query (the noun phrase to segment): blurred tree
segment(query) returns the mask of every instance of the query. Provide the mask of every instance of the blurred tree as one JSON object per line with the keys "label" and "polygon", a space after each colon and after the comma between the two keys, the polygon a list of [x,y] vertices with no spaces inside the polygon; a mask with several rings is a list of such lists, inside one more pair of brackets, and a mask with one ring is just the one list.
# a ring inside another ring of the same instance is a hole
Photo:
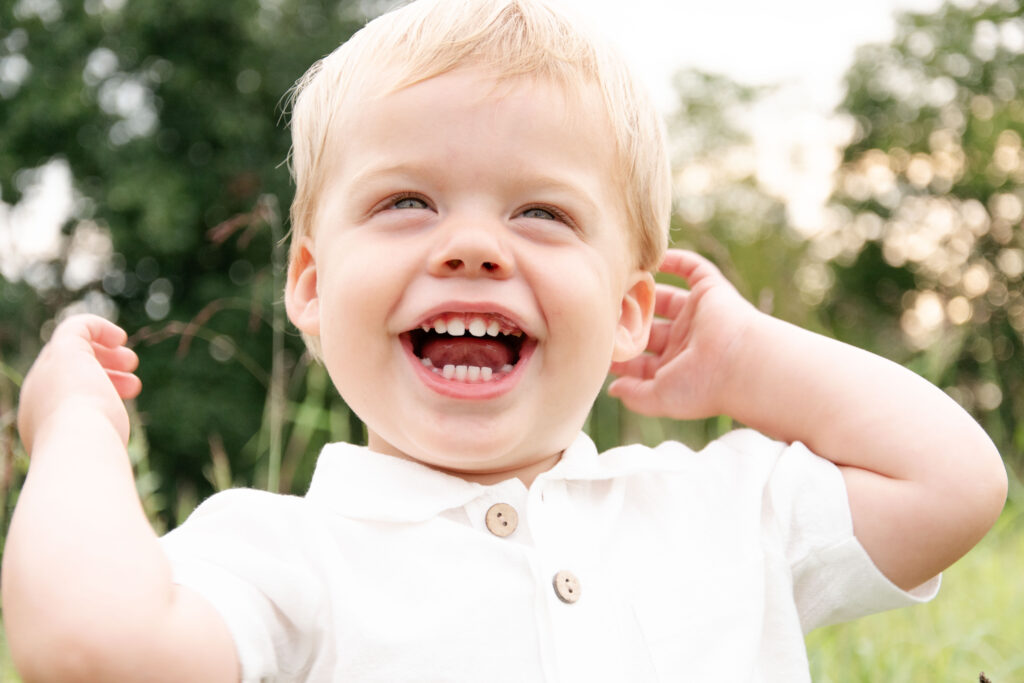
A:
{"label": "blurred tree", "polygon": [[[317,400],[342,412],[340,423],[322,408],[312,416],[280,402],[302,350],[294,334],[282,341],[280,268],[270,268],[271,255],[282,236],[279,206],[287,207],[292,193],[284,163],[289,143],[282,97],[311,63],[336,47],[366,20],[358,3],[333,0],[244,0],[160,2],[153,0],[18,0],[0,4],[0,186],[9,205],[0,280],[0,363],[9,379],[2,393],[9,438],[13,386],[37,352],[56,315],[67,308],[92,310],[112,316],[133,335],[145,389],[138,402],[150,471],[146,484],[172,524],[175,499],[201,497],[214,486],[232,483],[274,486],[283,472],[285,488],[303,488],[317,446],[334,430],[356,428],[336,395],[321,389]],[[14,221],[21,219],[21,241],[46,221],[32,223],[29,206],[57,221],[56,247],[15,258]],[[63,176],[72,196],[62,214],[41,193],[41,178]],[[299,434],[313,444],[306,460],[297,445],[276,447]],[[291,395],[307,396],[305,372],[295,372]],[[279,432],[286,411],[295,430]],[[308,380],[323,385],[319,370]]]}
{"label": "blurred tree", "polygon": [[816,237],[811,253],[822,262],[831,262],[835,279],[825,307],[836,330],[846,339],[904,361],[942,387],[977,416],[1011,462],[1024,465],[1024,292],[1020,291],[1024,267],[1024,155],[1021,148],[1024,131],[1024,20],[1020,0],[1000,0],[967,6],[962,2],[948,2],[934,14],[902,14],[892,44],[863,47],[846,77],[848,92],[839,110],[851,118],[855,132],[837,177],[832,226]]}
{"label": "blurred tree", "polygon": [[764,311],[803,326],[817,327],[811,306],[798,295],[802,289],[796,275],[804,254],[803,240],[790,224],[784,201],[764,188],[756,173],[758,152],[747,130],[747,123],[760,101],[770,93],[772,88],[744,86],[723,76],[695,71],[677,73],[674,84],[679,95],[679,109],[669,122],[669,137],[673,156],[675,209],[672,227],[673,242],[701,252],[714,260],[745,297]]}
{"label": "blurred tree", "polygon": [[[671,237],[674,246],[698,251],[715,262],[744,296],[762,310],[799,325],[822,330],[806,291],[806,278],[801,278],[805,247],[802,239],[791,227],[784,202],[766,190],[756,175],[757,152],[745,123],[769,89],[744,86],[724,76],[686,69],[676,75],[677,109],[669,118],[668,135],[674,172],[674,207]],[[727,417],[690,422],[648,418],[626,412],[619,403],[603,395],[598,398],[589,425],[590,432],[601,449],[635,441],[653,444],[673,438],[698,448],[735,426]],[[658,276],[660,280],[686,286],[671,276]]]}

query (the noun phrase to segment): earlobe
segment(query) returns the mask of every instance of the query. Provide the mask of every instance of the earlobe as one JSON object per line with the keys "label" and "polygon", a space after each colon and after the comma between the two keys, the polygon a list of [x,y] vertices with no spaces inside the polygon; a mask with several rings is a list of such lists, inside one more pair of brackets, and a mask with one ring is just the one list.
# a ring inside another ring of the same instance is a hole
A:
{"label": "earlobe", "polygon": [[656,295],[654,276],[648,271],[636,271],[633,275],[631,284],[623,295],[619,321],[617,326],[612,360],[616,362],[627,361],[639,355],[646,349],[654,314]]}
{"label": "earlobe", "polygon": [[319,336],[320,330],[319,301],[318,297],[316,264],[311,250],[312,246],[308,238],[304,238],[298,247],[289,264],[285,294],[285,304],[288,317],[299,330],[308,335]]}

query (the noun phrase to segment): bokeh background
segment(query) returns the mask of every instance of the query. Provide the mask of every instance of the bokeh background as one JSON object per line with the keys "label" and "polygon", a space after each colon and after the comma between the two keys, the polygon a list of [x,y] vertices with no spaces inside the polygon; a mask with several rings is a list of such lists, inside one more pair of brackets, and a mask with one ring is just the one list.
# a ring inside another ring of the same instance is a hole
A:
{"label": "bokeh background", "polygon": [[[101,313],[129,330],[146,390],[133,405],[132,453],[141,498],[156,530],[171,529],[210,493],[233,485],[302,494],[320,448],[327,440],[363,440],[365,428],[334,391],[323,369],[309,359],[281,307],[286,216],[292,190],[284,161],[289,147],[284,96],[298,75],[389,3],[351,0],[178,0],[16,0],[0,4],[0,549],[28,464],[15,430],[18,389],[30,364],[60,317],[79,310]],[[983,671],[994,683],[1024,680],[1024,519],[1019,474],[1024,471],[1024,17],[1020,0],[934,2],[928,11],[905,11],[892,17],[883,41],[861,45],[844,65],[825,125],[792,135],[797,114],[781,116],[774,135],[770,122],[786,84],[660,63],[673,82],[659,93],[671,135],[676,186],[672,241],[710,256],[750,300],[774,315],[892,358],[937,384],[976,416],[1000,448],[1011,474],[1011,499],[993,533],[947,573],[945,590],[932,604],[817,631],[807,639],[814,681],[972,681]],[[734,426],[728,418],[686,423],[636,417],[605,396],[597,402],[586,427],[600,446],[675,438],[697,447]],[[787,136],[799,144],[781,148],[789,162],[765,165],[763,150]],[[0,680],[19,681],[6,653],[0,628]],[[730,46],[756,64],[756,47],[740,39]],[[617,17],[648,10],[618,2]],[[802,56],[811,72],[819,63],[810,50]]]}

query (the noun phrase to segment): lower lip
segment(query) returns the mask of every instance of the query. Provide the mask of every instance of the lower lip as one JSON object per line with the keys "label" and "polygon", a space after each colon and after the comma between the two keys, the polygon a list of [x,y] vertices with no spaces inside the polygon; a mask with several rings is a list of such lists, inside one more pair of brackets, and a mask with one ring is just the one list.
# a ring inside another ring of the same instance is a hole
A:
{"label": "lower lip", "polygon": [[501,396],[511,391],[519,382],[537,345],[531,341],[524,343],[520,351],[519,358],[512,371],[487,381],[469,382],[447,379],[433,369],[423,365],[422,360],[414,354],[411,342],[406,336],[400,338],[402,347],[412,366],[414,372],[425,385],[436,393],[452,398],[470,400],[486,400]]}

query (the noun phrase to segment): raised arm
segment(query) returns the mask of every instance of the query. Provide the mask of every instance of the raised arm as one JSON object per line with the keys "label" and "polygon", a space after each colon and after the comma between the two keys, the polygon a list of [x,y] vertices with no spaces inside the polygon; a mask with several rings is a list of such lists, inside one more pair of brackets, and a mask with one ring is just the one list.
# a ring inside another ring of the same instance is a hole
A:
{"label": "raised arm", "polygon": [[970,549],[995,522],[1006,498],[1006,472],[994,445],[977,423],[942,391],[905,368],[873,354],[764,315],[744,300],[711,263],[691,252],[670,250],[661,269],[686,279],[689,291],[659,284],[655,321],[647,354],[611,368],[619,376],[608,391],[638,413],[689,419],[725,414],[772,437],[789,442],[800,441],[841,468],[849,495],[855,534],[881,571],[903,589],[915,587],[943,570]]}
{"label": "raised arm", "polygon": [[142,386],[133,374],[138,358],[126,347],[123,330],[97,316],[75,316],[60,325],[27,376],[20,397],[19,431],[31,457],[29,471],[18,501],[4,552],[2,593],[6,634],[15,664],[27,683],[38,681],[237,681],[239,676],[233,642],[221,619],[203,599],[172,584],[170,567],[143,512],[136,490],[126,448],[130,420],[121,399],[137,396]]}

